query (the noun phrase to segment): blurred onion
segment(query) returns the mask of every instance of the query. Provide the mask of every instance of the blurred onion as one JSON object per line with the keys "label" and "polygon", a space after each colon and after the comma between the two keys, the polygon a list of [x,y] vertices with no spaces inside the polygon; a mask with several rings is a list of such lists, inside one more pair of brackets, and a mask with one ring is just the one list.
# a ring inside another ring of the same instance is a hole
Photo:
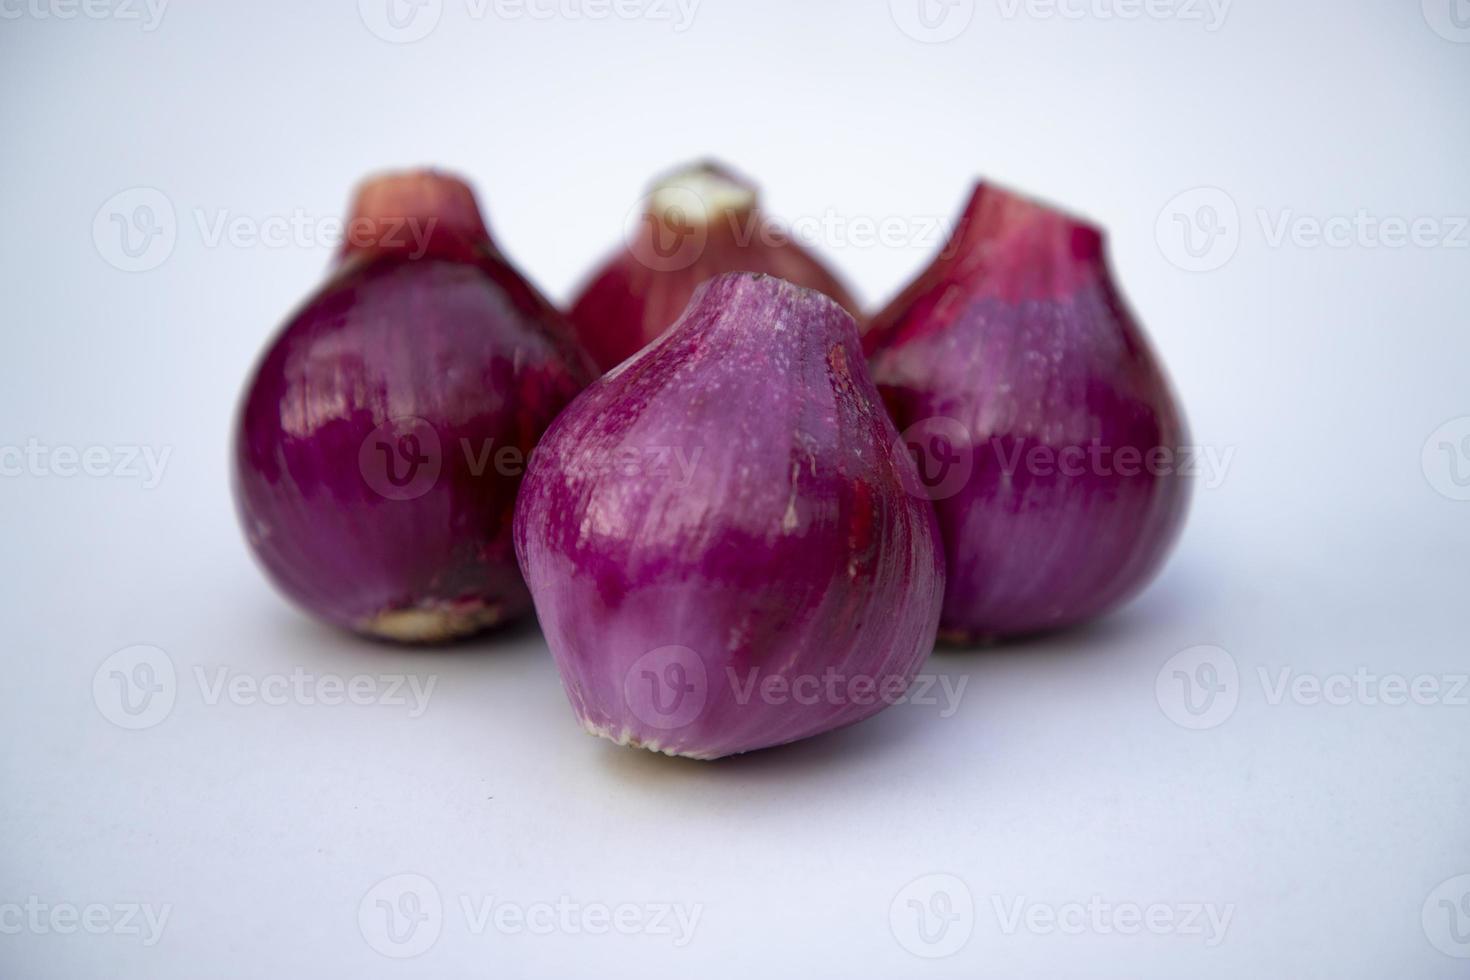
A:
{"label": "blurred onion", "polygon": [[1073,625],[1112,609],[1139,591],[1159,570],[1182,526],[1190,490],[1184,420],[1158,361],[1112,282],[1099,230],[1042,205],[990,186],[979,186],[946,248],[927,270],[874,320],[864,338],[874,378],[916,458],[939,517],[949,572],[941,634],[950,640],[977,641]]}
{"label": "blurred onion", "polygon": [[514,504],[525,459],[546,427],[595,372],[559,315],[491,244],[471,189],[451,176],[427,172],[390,175],[366,183],[358,194],[339,263],[325,284],[287,324],[270,345],[249,382],[238,417],[233,457],[235,497],[247,539],[271,579],[293,601],[328,622],[370,635],[402,641],[439,641],[472,633],[527,613],[531,604],[514,559],[511,531]]}
{"label": "blurred onion", "polygon": [[835,275],[760,211],[756,187],[717,164],[702,162],[659,180],[648,194],[627,246],[596,272],[572,306],[569,316],[582,342],[603,370],[609,370],[653,341],[683,313],[697,287],[717,274],[742,271],[768,274],[825,293],[857,317],[859,306]]}

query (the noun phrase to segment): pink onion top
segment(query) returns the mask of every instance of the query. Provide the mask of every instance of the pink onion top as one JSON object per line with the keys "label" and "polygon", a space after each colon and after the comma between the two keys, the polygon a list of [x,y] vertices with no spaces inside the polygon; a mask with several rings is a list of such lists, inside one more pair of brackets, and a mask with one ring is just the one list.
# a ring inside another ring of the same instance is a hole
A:
{"label": "pink onion top", "polygon": [[857,318],[859,306],[840,280],[814,256],[761,213],[756,186],[716,163],[701,163],[660,179],[648,194],[642,218],[628,240],[627,247],[594,274],[572,306],[569,316],[581,339],[604,371],[612,368],[656,339],[682,314],[698,286],[717,274],[743,271],[770,275],[826,294]]}

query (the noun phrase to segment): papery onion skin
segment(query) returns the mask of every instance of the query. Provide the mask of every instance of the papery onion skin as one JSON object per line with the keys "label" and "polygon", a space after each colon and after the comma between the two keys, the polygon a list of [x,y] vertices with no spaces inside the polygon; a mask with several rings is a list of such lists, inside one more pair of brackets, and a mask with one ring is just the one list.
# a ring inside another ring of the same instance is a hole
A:
{"label": "papery onion skin", "polygon": [[721,165],[705,162],[680,170],[657,181],[648,196],[642,217],[625,247],[593,274],[571,307],[569,316],[582,342],[605,372],[651,343],[683,313],[697,287],[717,274],[742,271],[768,274],[826,294],[859,319],[860,307],[843,283],[822,262],[767,219],[760,210],[756,187]]}
{"label": "papery onion skin", "polygon": [[1159,360],[1114,285],[1099,230],[1047,207],[992,186],[979,185],[945,250],[918,279],[872,321],[863,341],[880,391],[927,474],[944,538],[949,579],[940,636],[952,642],[979,642],[1071,626],[1101,615],[1137,594],[1161,568],[1182,527],[1191,490],[1184,460],[1187,427]]}
{"label": "papery onion skin", "polygon": [[277,587],[301,607],[328,622],[378,638],[407,642],[439,642],[471,634],[529,613],[530,599],[515,562],[511,532],[514,502],[527,456],[550,421],[596,373],[562,318],[491,244],[470,188],[449,175],[421,172],[388,175],[365,184],[358,196],[338,265],[325,283],[287,323],[265,352],[250,381],[238,414],[233,455],[236,505],[251,548]]}
{"label": "papery onion skin", "polygon": [[[658,342],[584,391],[549,430],[527,474],[516,516],[516,548],[575,713],[589,731],[622,744],[706,760],[784,743],[862,720],[893,701],[891,696],[865,702],[866,680],[900,696],[933,646],[945,575],[932,505],[904,488],[917,476],[867,374],[854,321],[829,298],[771,277],[730,273],[701,286],[683,317]],[[813,704],[813,680],[829,678]],[[790,685],[784,698],[761,684]]]}

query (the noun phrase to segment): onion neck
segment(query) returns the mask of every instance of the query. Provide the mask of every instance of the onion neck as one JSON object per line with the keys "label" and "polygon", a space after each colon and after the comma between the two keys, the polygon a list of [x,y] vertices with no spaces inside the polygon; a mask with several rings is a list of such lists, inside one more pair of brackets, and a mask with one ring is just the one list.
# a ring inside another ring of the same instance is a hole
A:
{"label": "onion neck", "polygon": [[489,236],[472,188],[461,178],[432,169],[382,174],[364,181],[358,188],[350,212],[340,256],[341,260],[390,253],[420,257],[432,248],[441,249],[447,243],[469,249],[489,245]]}
{"label": "onion neck", "polygon": [[1104,235],[1097,227],[1051,207],[990,184],[978,184],[955,230],[936,264],[947,267],[960,277],[975,281],[982,290],[1016,299],[1058,298],[1106,276]]}
{"label": "onion neck", "polygon": [[758,195],[754,185],[716,162],[705,161],[682,169],[657,181],[649,193],[646,214],[650,220],[665,228],[674,229],[709,228],[725,223],[733,225],[752,215],[758,205]]}

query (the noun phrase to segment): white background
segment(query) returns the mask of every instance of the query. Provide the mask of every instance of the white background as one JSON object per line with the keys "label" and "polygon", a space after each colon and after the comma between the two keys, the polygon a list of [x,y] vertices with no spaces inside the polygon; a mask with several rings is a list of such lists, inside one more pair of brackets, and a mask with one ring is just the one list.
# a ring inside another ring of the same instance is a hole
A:
{"label": "white background", "polygon": [[[1470,874],[1470,706],[1447,696],[1465,671],[1470,503],[1453,477],[1470,471],[1469,234],[1452,219],[1470,213],[1470,85],[1470,11],[1462,0],[1242,0],[1224,9],[1158,0],[1137,18],[1092,0],[1066,7],[960,0],[922,29],[908,0],[703,0],[691,21],[582,15],[431,0],[396,44],[379,0],[170,4],[156,21],[141,7],[0,2],[0,276],[6,356],[0,359],[4,639],[0,711],[0,975],[19,978],[689,976],[1222,977],[1460,977],[1470,968],[1450,917]],[[931,671],[965,688],[957,710],[905,704],[837,735],[709,766],[619,749],[580,732],[535,628],[444,652],[405,652],[366,644],[311,623],[275,596],[250,559],[234,521],[225,466],[232,409],[253,358],[327,265],[331,248],[303,234],[278,245],[212,239],[216,221],[338,217],[357,178],[381,167],[435,163],[463,171],[479,187],[495,236],[558,302],[612,245],[651,175],[708,153],[755,177],[780,218],[897,219],[913,236],[884,247],[832,232],[816,244],[872,305],[898,290],[936,248],[922,228],[953,217],[978,174],[1069,206],[1106,226],[1120,279],[1174,377],[1200,445],[1234,453],[1223,482],[1198,491],[1186,535],[1159,581],[1133,605],[1092,628],[992,651],[939,653]],[[477,927],[460,902],[678,905],[701,913],[690,943],[663,934],[536,934]],[[426,709],[207,698],[220,670],[259,681],[300,668],[313,677],[404,674],[435,684]],[[1016,905],[1056,911],[1091,901],[1230,910],[1225,935],[1124,933],[1088,921],[1077,935],[1006,921]],[[158,648],[174,702],[149,728],[121,728],[104,661],[137,643]],[[157,942],[108,925],[100,936],[15,917],[35,904],[169,907]],[[1388,247],[1359,224],[1338,247],[1274,232],[1362,214],[1371,220],[1428,218],[1435,243]],[[403,873],[443,906],[405,960],[381,930],[377,898],[398,899]],[[1197,731],[1173,683],[1208,654],[1228,689]],[[1371,685],[1336,706],[1273,692],[1282,676],[1325,679],[1362,668]],[[106,447],[112,476],[65,475],[65,463],[13,469],[27,443],[48,449]],[[113,220],[160,200],[153,250],[128,260]],[[1437,704],[1375,704],[1372,677],[1440,683]],[[116,446],[169,453],[160,482],[128,473]],[[958,914],[935,946],[918,936],[912,901]],[[1209,205],[1223,234],[1192,259],[1181,234]]]}

